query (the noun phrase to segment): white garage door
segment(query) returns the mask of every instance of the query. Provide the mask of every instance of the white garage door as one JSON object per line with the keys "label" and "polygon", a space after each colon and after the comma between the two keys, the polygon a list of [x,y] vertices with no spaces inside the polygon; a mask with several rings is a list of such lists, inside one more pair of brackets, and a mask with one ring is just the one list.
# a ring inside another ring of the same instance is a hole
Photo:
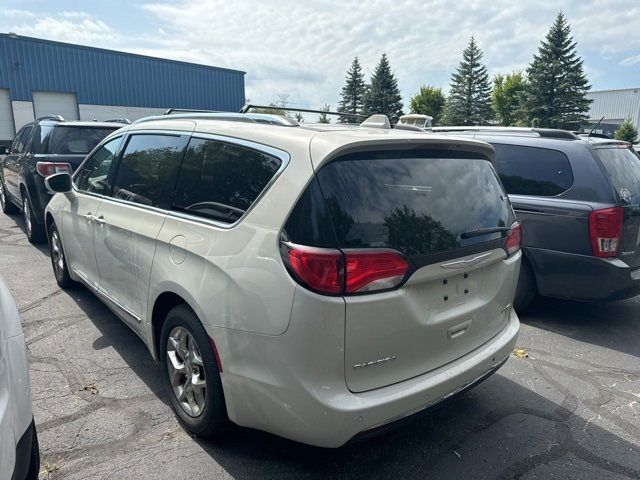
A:
{"label": "white garage door", "polygon": [[79,120],[76,94],[72,93],[46,92],[39,92],[33,91],[33,100],[35,116],[37,118],[50,115],[62,115],[67,120]]}
{"label": "white garage door", "polygon": [[0,89],[0,141],[5,140],[12,140],[15,134],[12,106],[8,89]]}

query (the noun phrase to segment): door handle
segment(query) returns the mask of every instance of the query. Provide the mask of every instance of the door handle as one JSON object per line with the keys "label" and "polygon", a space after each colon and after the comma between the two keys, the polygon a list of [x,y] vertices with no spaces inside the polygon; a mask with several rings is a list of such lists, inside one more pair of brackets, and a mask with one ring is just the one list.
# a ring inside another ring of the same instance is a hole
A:
{"label": "door handle", "polygon": [[94,221],[99,225],[103,226],[106,222],[103,216],[95,217],[94,215]]}

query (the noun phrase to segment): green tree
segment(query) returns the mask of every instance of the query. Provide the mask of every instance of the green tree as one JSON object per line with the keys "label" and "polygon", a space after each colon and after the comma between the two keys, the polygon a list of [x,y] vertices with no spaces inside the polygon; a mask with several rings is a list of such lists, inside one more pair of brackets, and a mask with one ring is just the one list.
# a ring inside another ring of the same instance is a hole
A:
{"label": "green tree", "polygon": [[[322,113],[323,114],[320,114],[318,119],[318,123],[326,124],[330,123],[330,119],[328,117],[326,113]],[[323,112],[327,112],[330,111],[330,106],[329,104],[325,104],[321,109]]]}
{"label": "green tree", "polygon": [[497,74],[493,80],[492,103],[497,119],[501,125],[506,126],[518,125],[523,126],[527,124],[526,111],[524,106],[524,102],[527,85],[526,79],[521,71],[515,71],[507,75]]}
{"label": "green tree", "polygon": [[[366,86],[361,66],[357,57],[355,57],[347,74],[345,84],[342,89],[341,96],[337,111],[343,113],[358,114],[362,114],[365,100]],[[341,123],[349,123],[354,122],[353,117],[340,116],[338,121]]]}
{"label": "green tree", "polygon": [[463,57],[455,72],[452,74],[450,90],[445,109],[447,122],[453,125],[484,125],[494,116],[491,105],[491,89],[486,66],[482,63],[483,53],[472,35],[468,45],[463,52]]}
{"label": "green tree", "polygon": [[586,120],[590,102],[586,97],[586,93],[590,88],[583,67],[583,62],[576,52],[576,44],[571,35],[571,28],[562,12],[559,12],[553,24],[538,49],[538,53],[534,58],[527,70],[529,85],[527,89],[527,106],[531,121],[535,120],[538,126],[551,128],[578,129]]}
{"label": "green tree", "polygon": [[615,139],[625,141],[634,144],[638,142],[638,129],[635,127],[630,118],[626,118],[620,126],[616,131],[614,135]]}
{"label": "green tree", "polygon": [[364,111],[366,115],[383,114],[388,116],[392,124],[395,124],[403,113],[402,110],[403,106],[397,80],[392,71],[387,55],[383,53],[380,60],[375,69],[374,73],[371,78],[370,85],[365,95],[365,100]]}
{"label": "green tree", "polygon": [[411,113],[427,115],[433,117],[433,125],[437,125],[441,118],[446,101],[446,99],[442,89],[429,86],[422,86],[419,91],[410,99],[410,109]]}

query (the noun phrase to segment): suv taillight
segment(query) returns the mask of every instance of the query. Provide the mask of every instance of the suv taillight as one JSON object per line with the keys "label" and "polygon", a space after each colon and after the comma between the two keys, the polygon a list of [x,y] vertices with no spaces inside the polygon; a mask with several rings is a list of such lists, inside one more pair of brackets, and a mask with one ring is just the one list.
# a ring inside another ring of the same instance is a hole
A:
{"label": "suv taillight", "polygon": [[509,257],[519,251],[521,246],[522,240],[522,225],[518,222],[514,222],[511,226],[505,245],[505,249]]}
{"label": "suv taillight", "polygon": [[364,250],[344,251],[304,246],[288,243],[283,243],[283,259],[294,279],[308,288],[318,293],[337,295],[372,292],[394,288],[402,282],[409,269],[409,265],[406,259],[398,252],[387,250]]}
{"label": "suv taillight", "polygon": [[57,162],[36,162],[36,169],[38,174],[45,178],[54,174],[66,172],[71,173],[71,167],[69,163]]}
{"label": "suv taillight", "polygon": [[621,206],[592,211],[588,218],[590,239],[594,256],[603,258],[610,257],[616,257],[622,233],[623,219],[623,210]]}

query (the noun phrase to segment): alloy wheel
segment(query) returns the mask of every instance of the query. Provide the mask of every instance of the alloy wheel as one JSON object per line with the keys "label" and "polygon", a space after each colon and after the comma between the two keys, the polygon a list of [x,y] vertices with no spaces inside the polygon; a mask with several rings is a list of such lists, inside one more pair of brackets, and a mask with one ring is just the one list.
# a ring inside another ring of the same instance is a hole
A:
{"label": "alloy wheel", "polygon": [[166,352],[168,359],[167,366],[169,377],[173,392],[184,412],[191,417],[199,417],[204,409],[206,397],[206,385],[203,360],[194,338],[186,328],[178,326],[171,331],[167,341]]}
{"label": "alloy wheel", "polygon": [[59,279],[63,278],[64,272],[64,256],[58,232],[54,230],[51,235],[51,251],[52,261],[56,277]]}
{"label": "alloy wheel", "polygon": [[3,209],[4,208],[6,200],[5,196],[4,187],[2,183],[2,181],[0,181],[0,205]]}

